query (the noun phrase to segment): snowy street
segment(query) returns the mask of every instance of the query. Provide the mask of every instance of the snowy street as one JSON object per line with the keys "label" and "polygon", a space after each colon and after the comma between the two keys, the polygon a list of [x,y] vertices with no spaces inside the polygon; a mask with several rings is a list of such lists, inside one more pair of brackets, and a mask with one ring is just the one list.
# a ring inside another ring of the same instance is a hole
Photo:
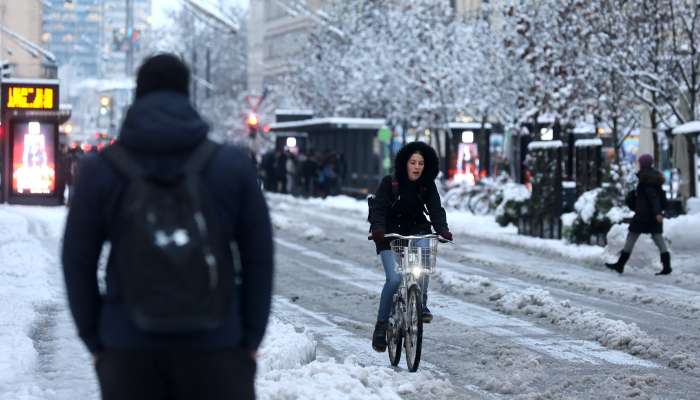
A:
{"label": "snowy street", "polygon": [[[442,245],[436,274],[431,281],[428,303],[436,319],[425,327],[422,362],[416,375],[407,372],[403,359],[398,368],[390,368],[387,354],[374,352],[369,344],[383,278],[371,241],[366,241],[366,203],[342,197],[328,200],[303,200],[281,195],[268,195],[275,231],[277,269],[273,317],[261,353],[257,384],[260,399],[323,398],[493,399],[508,398],[554,398],[596,399],[609,398],[692,399],[700,397],[697,363],[700,352],[700,271],[689,261],[679,264],[676,274],[661,279],[652,275],[656,265],[644,267],[638,259],[622,277],[604,270],[594,261],[603,256],[602,248],[555,245],[539,239],[524,241],[486,218],[455,212],[448,213],[457,245]],[[98,391],[89,355],[78,340],[65,303],[58,251],[66,211],[61,208],[14,207],[0,208],[0,299],[3,304],[0,323],[0,399],[98,399]]]}

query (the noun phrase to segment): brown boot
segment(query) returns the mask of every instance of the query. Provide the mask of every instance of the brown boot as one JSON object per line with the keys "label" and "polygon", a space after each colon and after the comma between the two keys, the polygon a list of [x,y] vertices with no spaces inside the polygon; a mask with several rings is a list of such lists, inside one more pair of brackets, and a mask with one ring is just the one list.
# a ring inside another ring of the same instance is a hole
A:
{"label": "brown boot", "polygon": [[615,271],[619,273],[620,274],[622,274],[624,270],[624,267],[630,256],[630,253],[623,251],[622,251],[617,262],[613,264],[605,263],[606,267]]}
{"label": "brown boot", "polygon": [[670,254],[669,252],[665,252],[660,254],[662,265],[663,267],[661,271],[655,274],[656,275],[666,275],[671,274],[672,270],[670,262]]}

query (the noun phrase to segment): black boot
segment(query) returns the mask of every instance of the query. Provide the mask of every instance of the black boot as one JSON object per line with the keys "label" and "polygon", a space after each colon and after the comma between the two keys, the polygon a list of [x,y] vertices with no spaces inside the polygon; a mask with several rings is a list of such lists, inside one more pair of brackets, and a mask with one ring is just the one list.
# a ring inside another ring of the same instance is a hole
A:
{"label": "black boot", "polygon": [[624,267],[630,256],[630,253],[623,251],[622,251],[617,262],[613,264],[605,263],[606,267],[615,271],[619,273],[620,274],[622,274],[624,270]]}
{"label": "black boot", "polygon": [[669,252],[665,252],[660,254],[662,265],[663,267],[661,271],[655,274],[656,275],[667,275],[671,273],[672,271],[671,265],[670,254]]}
{"label": "black boot", "polygon": [[386,338],[386,334],[388,323],[384,321],[377,321],[374,331],[372,339],[372,346],[375,351],[379,352],[383,352],[386,350],[387,344]]}
{"label": "black boot", "polygon": [[422,319],[423,323],[429,323],[433,320],[433,316],[427,306],[424,306],[423,308],[422,315]]}

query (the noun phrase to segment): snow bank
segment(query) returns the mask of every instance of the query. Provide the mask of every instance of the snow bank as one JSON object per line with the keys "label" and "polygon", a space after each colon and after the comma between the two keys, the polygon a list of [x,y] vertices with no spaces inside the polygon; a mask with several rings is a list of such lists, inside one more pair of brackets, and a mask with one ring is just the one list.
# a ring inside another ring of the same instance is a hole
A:
{"label": "snow bank", "polygon": [[294,369],[310,363],[316,358],[316,343],[308,334],[295,331],[294,326],[283,322],[272,316],[269,321],[266,334],[259,350],[258,375],[264,375],[271,371],[283,369]]}
{"label": "snow bank", "polygon": [[388,367],[366,366],[359,364],[353,355],[340,362],[333,360],[316,360],[316,342],[306,333],[297,331],[294,327],[273,317],[268,326],[266,335],[261,346],[256,383],[256,391],[260,399],[269,400],[303,399],[308,400],[349,399],[366,399],[389,400],[401,399],[403,395],[420,393],[435,398],[441,398],[452,393],[449,382],[436,378],[432,373],[420,372],[411,375],[411,379],[406,379],[406,375]]}
{"label": "snow bank", "polygon": [[568,327],[574,329],[585,329],[593,334],[594,338],[605,347],[623,350],[633,355],[649,357],[660,357],[663,353],[662,344],[656,339],[652,338],[635,324],[607,318],[600,312],[573,307],[568,300],[558,302],[552,298],[548,291],[538,288],[529,288],[523,291],[507,291],[499,288],[500,296],[495,293],[490,296],[490,300],[496,300],[497,309],[508,314],[519,313],[549,319],[552,324]]}
{"label": "snow bank", "polygon": [[316,361],[297,369],[272,371],[259,378],[256,384],[259,398],[270,400],[294,400],[298,399],[313,400],[343,399],[384,400],[400,400],[406,395],[414,395],[418,392],[433,398],[444,398],[453,393],[447,381],[435,378],[432,374],[422,373],[411,374],[409,380],[405,373],[401,374],[388,367],[361,366],[353,356],[349,356],[341,363],[334,361]]}

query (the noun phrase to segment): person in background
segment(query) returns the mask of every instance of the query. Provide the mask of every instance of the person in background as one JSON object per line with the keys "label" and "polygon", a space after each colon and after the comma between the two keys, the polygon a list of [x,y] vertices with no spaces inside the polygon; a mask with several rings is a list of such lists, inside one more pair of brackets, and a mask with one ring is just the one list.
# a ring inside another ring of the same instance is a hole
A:
{"label": "person in background", "polygon": [[620,254],[619,259],[614,263],[605,263],[606,267],[622,274],[626,264],[637,241],[641,234],[650,234],[660,253],[662,268],[656,275],[667,275],[672,272],[670,254],[663,237],[663,214],[666,204],[666,197],[663,188],[664,178],[662,174],[653,167],[653,157],[649,154],[643,154],[639,158],[638,184],[631,197],[629,206],[635,213],[631,223],[624,247]]}

